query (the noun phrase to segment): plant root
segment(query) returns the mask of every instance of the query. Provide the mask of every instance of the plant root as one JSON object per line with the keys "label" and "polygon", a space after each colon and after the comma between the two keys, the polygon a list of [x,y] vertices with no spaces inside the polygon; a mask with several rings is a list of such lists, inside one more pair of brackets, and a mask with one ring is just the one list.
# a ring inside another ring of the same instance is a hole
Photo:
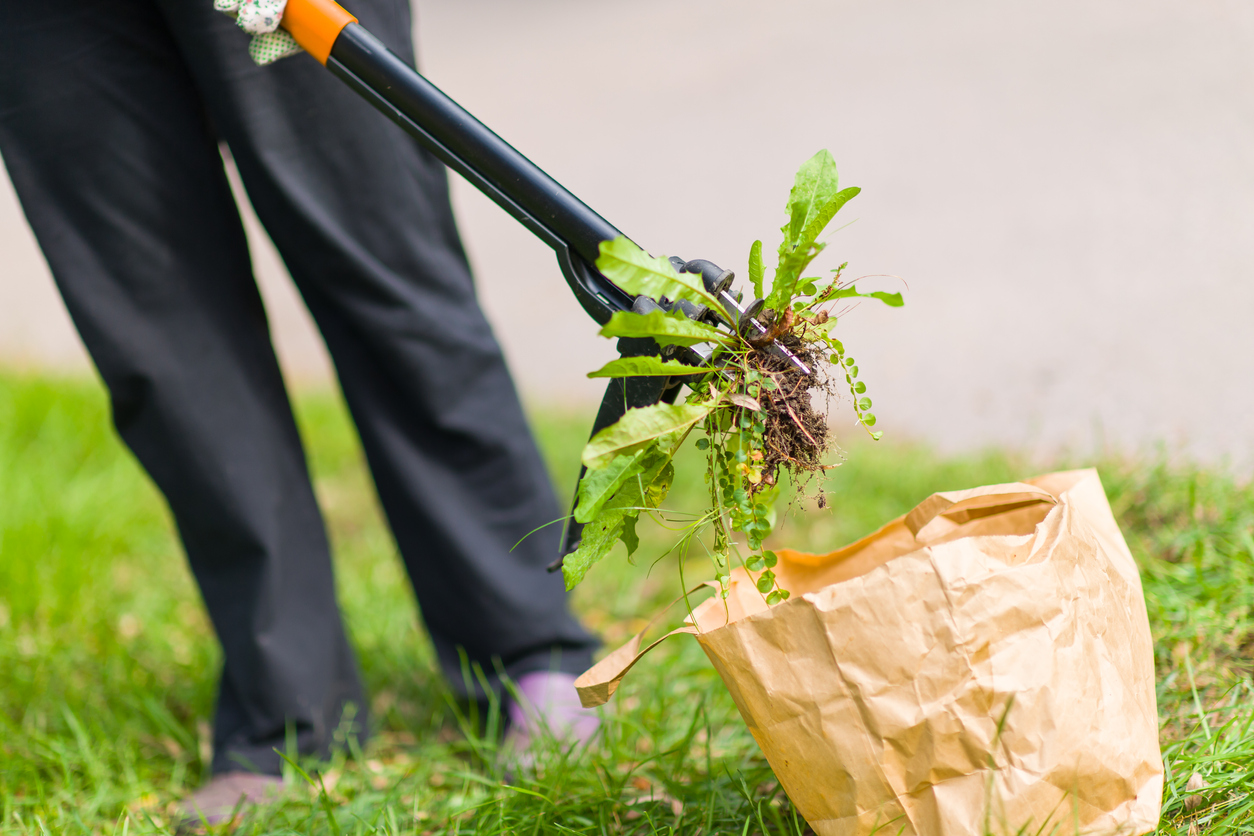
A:
{"label": "plant root", "polygon": [[[823,470],[823,457],[829,446],[829,430],[824,416],[813,408],[811,390],[828,388],[815,371],[805,375],[789,363],[762,348],[749,353],[749,366],[774,382],[776,389],[763,388],[759,399],[764,415],[762,478],[760,487],[775,484],[781,467],[795,476],[817,472]],[[825,359],[816,351],[807,347],[792,331],[779,335],[778,341],[801,359],[814,371]]]}

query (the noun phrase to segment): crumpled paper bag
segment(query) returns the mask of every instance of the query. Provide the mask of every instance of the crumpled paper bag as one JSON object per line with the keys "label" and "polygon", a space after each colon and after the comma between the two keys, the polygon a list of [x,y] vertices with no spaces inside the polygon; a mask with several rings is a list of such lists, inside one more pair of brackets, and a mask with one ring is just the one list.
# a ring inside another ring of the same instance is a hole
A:
{"label": "crumpled paper bag", "polygon": [[[1137,568],[1111,512],[1095,469],[1050,474],[1021,482],[932,495],[911,512],[855,543],[823,556],[780,549],[776,574],[792,598],[769,608],[743,569],[734,574],[729,598],[705,600],[678,632],[694,634],[725,682],[746,722],[791,800],[819,836],[880,833],[922,836],[1024,832],[1144,834],[1157,825],[1163,783],[1150,632]],[[580,677],[576,684],[585,706],[604,703],[642,653],[638,636]]]}

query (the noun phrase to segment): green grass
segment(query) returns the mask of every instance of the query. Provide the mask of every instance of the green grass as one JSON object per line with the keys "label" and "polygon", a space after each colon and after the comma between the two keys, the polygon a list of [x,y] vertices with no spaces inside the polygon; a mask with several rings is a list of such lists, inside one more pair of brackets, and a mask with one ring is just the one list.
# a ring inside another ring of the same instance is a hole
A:
{"label": "green grass", "polygon": [[[208,756],[208,727],[219,655],[162,501],[108,426],[106,401],[95,382],[0,375],[0,833],[167,833],[174,801],[202,781]],[[453,707],[418,622],[411,592],[380,516],[352,433],[337,397],[310,393],[299,399],[299,416],[334,542],[342,600],[372,698],[377,733],[363,752],[343,753],[321,768],[321,791],[294,791],[285,802],[245,821],[238,833],[802,833],[804,828],[777,785],[716,675],[691,639],[672,640],[635,669],[611,705],[603,745],[576,757],[550,753],[538,774],[506,786],[492,753],[493,739]],[[1254,490],[1218,472],[1149,459],[1100,463],[1112,503],[1141,565],[1156,645],[1164,752],[1169,770],[1162,834],[1254,832],[1251,644],[1254,640]],[[923,447],[885,441],[875,446],[858,442],[826,488],[830,511],[797,515],[782,534],[791,545],[832,548],[907,510],[931,491],[1013,479],[1067,462],[1035,463],[1003,453],[944,458]],[[663,563],[650,572],[615,555],[593,570],[574,598],[580,614],[614,647],[679,589],[673,566]],[[562,491],[569,491],[589,415],[539,415],[534,422]],[[1209,784],[1187,812],[1185,783],[1195,771]],[[664,541],[652,533],[640,554],[657,554]],[[702,487],[691,480],[675,486],[679,497]]]}

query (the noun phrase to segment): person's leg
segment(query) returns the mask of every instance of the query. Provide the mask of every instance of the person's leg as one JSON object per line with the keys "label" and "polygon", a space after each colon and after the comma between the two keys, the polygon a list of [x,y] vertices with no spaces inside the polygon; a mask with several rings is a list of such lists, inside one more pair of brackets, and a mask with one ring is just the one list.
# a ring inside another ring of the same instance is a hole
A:
{"label": "person's leg", "polygon": [[110,392],[116,428],[167,498],[225,655],[215,726],[214,772],[252,768],[277,775],[289,727],[303,753],[325,751],[350,701],[363,728],[365,707],[354,660],[337,611],[328,544],[269,337],[242,230],[200,97],[153,0],[45,0],[0,4],[0,153],[78,329]]}
{"label": "person's leg", "polygon": [[[462,685],[458,647],[491,676],[496,659],[514,676],[553,665],[575,673],[587,666],[594,641],[569,614],[561,577],[544,571],[557,554],[558,524],[523,537],[561,515],[498,345],[481,311],[451,213],[444,167],[306,54],[258,69],[247,61],[245,36],[202,4],[162,0],[216,124],[230,146],[254,206],[291,271],[330,348],[387,514],[445,672],[455,688]],[[409,7],[403,0],[357,0],[349,9],[407,60],[412,60]]]}

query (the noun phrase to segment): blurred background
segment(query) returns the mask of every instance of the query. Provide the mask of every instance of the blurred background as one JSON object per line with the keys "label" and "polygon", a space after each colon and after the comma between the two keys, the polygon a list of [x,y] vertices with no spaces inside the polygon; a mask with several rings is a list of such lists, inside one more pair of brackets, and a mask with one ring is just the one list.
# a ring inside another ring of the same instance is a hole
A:
{"label": "blurred background", "polygon": [[[848,276],[888,274],[865,286],[906,292],[904,310],[865,304],[846,317],[839,332],[869,385],[881,430],[955,451],[999,445],[1043,453],[1134,452],[1164,445],[1175,454],[1250,470],[1254,459],[1254,5],[1237,0],[1004,3],[981,0],[857,3],[805,0],[531,0],[420,0],[416,4],[420,67],[432,80],[630,236],[654,253],[707,258],[742,274],[753,239],[774,250],[793,171],[823,146],[840,164],[843,183],[864,189],[842,212],[818,268],[849,262]],[[614,354],[565,287],[550,251],[464,182],[454,182],[454,199],[484,301],[530,406],[591,410],[603,386],[583,376]],[[0,366],[86,373],[90,368],[6,180],[0,183]],[[249,216],[250,236],[281,360],[294,386],[317,386],[330,380],[325,352],[264,233]],[[837,420],[838,435],[855,431],[846,415]]]}

